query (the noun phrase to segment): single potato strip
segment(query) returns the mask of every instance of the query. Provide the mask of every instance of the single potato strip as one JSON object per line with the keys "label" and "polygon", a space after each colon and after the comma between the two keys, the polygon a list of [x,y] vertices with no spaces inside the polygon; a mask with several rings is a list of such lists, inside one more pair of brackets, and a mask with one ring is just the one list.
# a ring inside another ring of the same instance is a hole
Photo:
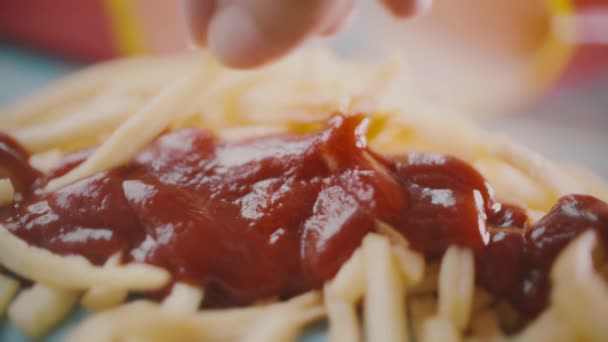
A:
{"label": "single potato strip", "polygon": [[210,310],[194,313],[177,312],[172,310],[168,310],[162,306],[148,301],[138,301],[101,313],[89,318],[81,325],[77,327],[69,337],[68,341],[87,341],[98,342],[131,339],[142,341],[231,341],[244,337],[246,332],[250,330],[255,322],[266,313],[284,308],[301,309],[303,322],[310,322],[322,316],[322,310],[317,309],[320,302],[320,295],[314,292],[310,292],[285,302],[241,309]]}
{"label": "single potato strip", "polygon": [[467,249],[463,249],[452,245],[445,254],[442,260],[439,276],[439,316],[453,323],[456,328],[463,332],[467,326],[471,315],[474,285],[474,264],[473,255],[471,251]]}
{"label": "single potato strip", "polygon": [[544,312],[530,324],[521,332],[511,339],[515,342],[536,342],[540,341],[563,342],[567,342],[576,341],[576,338],[569,326],[557,317],[555,312],[552,308]]}
{"label": "single potato strip", "polygon": [[581,184],[574,178],[570,177],[553,163],[540,155],[506,137],[498,137],[491,146],[491,150],[496,156],[500,157],[533,178],[541,184],[543,184],[554,191],[559,196],[571,193],[579,193],[583,190]]}
{"label": "single potato strip", "polygon": [[47,151],[38,153],[31,156],[29,160],[29,164],[36,169],[44,173],[48,172],[59,164],[65,155],[61,150],[57,149],[52,149]]}
{"label": "single potato strip", "polygon": [[240,341],[245,342],[285,341],[293,341],[297,339],[299,333],[305,325],[321,318],[325,315],[325,311],[322,307],[304,308],[293,306],[283,306],[270,309],[260,315],[260,316],[252,325],[250,329]]}
{"label": "single potato strip", "polygon": [[354,303],[362,297],[365,291],[365,278],[363,253],[359,247],[350,258],[340,269],[338,273],[329,284],[325,292],[329,292],[334,296],[341,298],[349,302]]}
{"label": "single potato strip", "polygon": [[40,284],[37,284],[32,287],[21,292],[16,299],[10,306],[8,312],[8,317],[14,322],[16,326],[30,338],[35,339],[42,337],[51,329],[57,325],[70,312],[77,300],[79,295],[77,291],[55,288]]}
{"label": "single potato strip", "polygon": [[89,318],[70,333],[66,341],[71,342],[79,342],[83,341],[96,342],[119,341],[206,341],[208,337],[204,328],[197,326],[189,315],[163,310],[157,304],[147,301],[138,301],[121,306],[117,308],[99,313]]}
{"label": "single potato strip", "polygon": [[583,340],[594,341],[603,341],[608,340],[608,327],[605,323],[605,319],[608,315],[608,288],[605,281],[595,270],[592,253],[597,243],[597,234],[593,231],[588,231],[569,244],[556,261],[552,270],[552,278],[555,284],[551,296],[556,315],[564,322],[570,325],[576,336]]}
{"label": "single potato strip", "polygon": [[360,333],[360,323],[357,316],[356,307],[357,303],[364,294],[365,290],[364,253],[359,247],[344,265],[340,269],[338,273],[331,282],[325,285],[324,292],[324,301],[328,316],[329,324],[329,328],[328,341],[332,342],[347,341],[359,342],[361,338]]}
{"label": "single potato strip", "polygon": [[436,315],[437,311],[437,301],[434,295],[421,295],[417,296],[414,296],[408,299],[408,310],[410,317],[410,331],[417,341],[421,341],[424,333],[424,325],[427,320]]}
{"label": "single potato strip", "polygon": [[17,293],[19,289],[19,282],[16,280],[0,274],[0,321],[3,317],[3,315],[7,308],[10,303]]}
{"label": "single potato strip", "polygon": [[350,302],[342,298],[335,296],[333,292],[329,290],[327,284],[324,293],[324,302],[328,317],[329,323],[329,329],[327,341],[332,342],[349,341],[354,342],[358,342],[361,340],[360,331],[360,324],[355,307],[355,303]]}
{"label": "single potato strip", "polygon": [[103,102],[95,102],[83,108],[78,108],[73,114],[59,119],[47,124],[36,125],[18,130],[13,134],[30,152],[40,152],[59,147],[68,147],[76,141],[91,141],[96,144],[99,133],[114,129],[127,118],[130,113],[140,106],[141,101],[133,98],[123,98],[117,97]]}
{"label": "single potato strip", "polygon": [[[106,309],[117,306],[124,302],[127,298],[128,292],[125,288],[112,288],[100,286],[95,286],[88,290],[83,296],[81,300],[81,305],[86,309],[92,312],[100,311]],[[120,264],[120,254],[115,254],[106,261],[104,267],[114,267]]]}
{"label": "single potato strip", "polygon": [[164,308],[171,311],[188,313],[189,312],[196,312],[202,302],[204,294],[203,290],[199,288],[183,283],[176,283],[173,287],[171,293],[163,300],[162,304]]}
{"label": "single potato strip", "polygon": [[389,240],[385,237],[375,234],[369,234],[363,239],[362,249],[365,260],[366,286],[367,290],[364,299],[364,322],[367,341],[380,341],[391,342],[406,341],[408,337],[405,322],[407,322],[405,307],[405,288],[402,279],[399,275],[391,253]]}
{"label": "single potato strip", "polygon": [[403,274],[405,282],[408,287],[414,286],[422,281],[425,270],[425,263],[424,256],[400,245],[396,245],[391,247],[392,252],[402,274]]}
{"label": "single potato strip", "polygon": [[423,333],[423,338],[420,340],[427,342],[456,342],[461,341],[461,338],[457,328],[456,328],[452,322],[440,316],[432,318],[424,322]]}
{"label": "single potato strip", "polygon": [[130,264],[122,266],[106,267],[95,267],[82,256],[60,256],[43,249],[31,246],[12,234],[0,224],[0,264],[19,275],[30,280],[66,289],[86,289],[96,286],[100,286],[138,290],[151,290],[160,288],[168,282],[170,277],[168,272],[160,268],[144,264]]}

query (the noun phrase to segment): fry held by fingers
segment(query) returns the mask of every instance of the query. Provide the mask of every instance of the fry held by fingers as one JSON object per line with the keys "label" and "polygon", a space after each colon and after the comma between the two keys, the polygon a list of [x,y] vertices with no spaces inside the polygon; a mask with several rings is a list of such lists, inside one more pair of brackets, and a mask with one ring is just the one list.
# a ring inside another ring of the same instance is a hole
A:
{"label": "fry held by fingers", "polygon": [[[187,0],[184,7],[188,25],[193,39],[197,44],[206,46],[226,65],[238,68],[249,68],[268,63],[283,56],[294,49],[311,36],[333,34],[344,28],[353,12],[356,4],[356,0],[231,0],[227,1],[209,0]],[[395,16],[400,18],[414,15],[428,9],[431,0],[381,0],[382,4]]]}

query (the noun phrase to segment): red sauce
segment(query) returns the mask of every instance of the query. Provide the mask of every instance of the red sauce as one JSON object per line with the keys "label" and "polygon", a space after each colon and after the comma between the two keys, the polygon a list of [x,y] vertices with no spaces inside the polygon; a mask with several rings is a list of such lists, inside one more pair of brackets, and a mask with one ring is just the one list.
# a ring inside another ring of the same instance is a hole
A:
{"label": "red sauce", "polygon": [[0,178],[10,178],[15,189],[19,191],[27,189],[40,175],[38,171],[31,167],[28,162],[29,156],[24,148],[15,140],[7,134],[0,132]]}
{"label": "red sauce", "polygon": [[305,135],[283,134],[226,142],[204,130],[186,129],[163,134],[124,166],[83,179],[52,193],[45,193],[41,190],[48,180],[70,170],[86,158],[90,150],[67,156],[61,165],[46,175],[40,175],[29,166],[27,153],[6,135],[0,136],[0,166],[22,189],[23,199],[0,210],[0,221],[12,232],[32,244],[58,253],[83,255],[96,264],[101,264],[112,254],[121,252],[125,261],[140,261],[161,266],[172,272],[175,279],[205,286],[208,305],[239,305],[271,296],[288,297],[319,286],[334,275],[379,220],[390,223],[409,240],[414,248],[431,258],[440,256],[449,245],[456,244],[471,248],[476,256],[478,284],[507,299],[522,312],[533,315],[546,306],[548,288],[547,274],[558,252],[582,231],[592,228],[608,234],[608,205],[592,197],[575,195],[565,197],[536,225],[528,227],[525,212],[520,208],[496,202],[490,187],[481,175],[465,162],[442,154],[417,153],[395,156],[382,156],[369,149],[364,136],[368,121],[362,116],[334,116],[320,132]]}

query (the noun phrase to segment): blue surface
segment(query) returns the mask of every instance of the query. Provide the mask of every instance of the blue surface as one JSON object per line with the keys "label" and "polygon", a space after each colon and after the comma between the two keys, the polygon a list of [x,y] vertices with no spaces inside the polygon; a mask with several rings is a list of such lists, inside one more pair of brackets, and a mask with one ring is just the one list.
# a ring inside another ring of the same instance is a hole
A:
{"label": "blue surface", "polygon": [[22,49],[17,48],[0,42],[0,107],[47,84],[52,80],[78,68],[79,64],[38,54]]}

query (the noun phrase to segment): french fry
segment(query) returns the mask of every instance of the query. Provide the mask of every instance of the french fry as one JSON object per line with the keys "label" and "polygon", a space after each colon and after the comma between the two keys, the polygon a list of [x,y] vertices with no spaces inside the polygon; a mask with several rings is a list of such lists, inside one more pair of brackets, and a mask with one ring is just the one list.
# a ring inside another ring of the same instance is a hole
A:
{"label": "french fry", "polygon": [[326,285],[324,296],[325,300],[324,303],[327,311],[329,323],[328,342],[334,342],[347,341],[356,342],[360,341],[360,325],[356,311],[355,304],[338,297],[336,297],[328,290]]}
{"label": "french fry", "polygon": [[359,249],[353,253],[351,257],[340,269],[338,273],[331,282],[326,290],[334,296],[342,298],[349,302],[354,302],[361,298],[365,291],[364,268],[364,261],[362,251]]}
{"label": "french fry", "polygon": [[365,260],[366,286],[367,290],[364,299],[364,323],[367,341],[406,341],[408,336],[404,322],[407,322],[405,307],[405,289],[402,278],[399,274],[392,256],[389,240],[376,234],[369,234],[364,238],[362,248]]}
{"label": "french fry", "polygon": [[[128,292],[125,288],[112,288],[100,286],[95,286],[86,291],[81,300],[81,305],[86,309],[93,312],[104,310],[113,307],[118,306],[126,300]],[[104,267],[114,267],[118,265],[120,260],[120,254],[115,254],[106,261]]]}
{"label": "french fry", "polygon": [[571,328],[557,317],[555,312],[553,309],[546,310],[522,331],[511,339],[515,342],[526,342],[549,341],[560,342],[575,341],[577,340],[575,335]]}
{"label": "french fry", "polygon": [[424,324],[422,341],[429,342],[456,342],[461,341],[460,335],[455,325],[450,321],[439,316],[434,318],[428,319]]}
{"label": "french fry", "polygon": [[[148,103],[119,127],[87,160],[61,177],[51,180],[46,187],[45,191],[54,191],[77,180],[119,165],[127,161],[138,151],[164,130],[175,118],[175,112],[183,109],[183,105],[195,92],[200,84],[203,75],[199,72],[195,72],[180,79],[170,84],[164,88]],[[214,77],[206,74],[205,84],[210,84]]]}
{"label": "french fry", "polygon": [[202,302],[204,293],[200,288],[183,283],[175,283],[169,296],[164,299],[162,304],[165,309],[177,312],[196,312]]}
{"label": "french fry", "polygon": [[170,277],[168,272],[160,268],[145,264],[138,264],[134,263],[122,266],[108,267],[95,267],[83,257],[77,256],[60,256],[43,249],[31,246],[11,233],[0,225],[0,264],[12,271],[28,279],[66,289],[86,289],[96,286],[101,286],[139,290],[147,290],[158,289],[168,282]]}
{"label": "french fry", "polygon": [[19,286],[19,282],[16,280],[0,274],[0,319],[1,319],[8,306],[17,293]]}
{"label": "french fry", "polygon": [[306,308],[294,306],[283,306],[267,310],[253,323],[251,327],[239,341],[246,342],[285,341],[292,341],[296,339],[298,334],[304,326],[323,317],[325,313],[324,309],[321,307]]}
{"label": "french fry", "polygon": [[40,284],[36,284],[32,288],[22,291],[8,309],[8,316],[22,332],[29,337],[34,339],[42,337],[68,314],[78,299],[78,292],[67,290],[54,288]]}
{"label": "french fry", "polygon": [[474,286],[474,264],[473,255],[471,251],[467,249],[462,249],[452,245],[447,251],[443,257],[439,274],[439,316],[453,323],[456,328],[463,332],[467,326],[471,315]]}
{"label": "french fry", "polygon": [[6,178],[0,178],[0,207],[5,206],[13,202],[14,194],[14,189],[10,179]]}
{"label": "french fry", "polygon": [[571,328],[577,337],[583,340],[600,341],[608,339],[608,328],[602,318],[604,314],[608,314],[608,287],[605,282],[595,269],[592,253],[597,243],[598,237],[595,231],[589,230],[571,242],[559,256],[553,266],[551,275],[554,282],[554,288],[551,295],[553,306],[557,317]]}
{"label": "french fry", "polygon": [[114,129],[123,121],[127,118],[129,114],[139,106],[141,101],[134,98],[116,96],[113,99],[101,102],[95,102],[78,109],[66,116],[47,124],[35,125],[15,131],[14,135],[30,152],[40,152],[55,148],[68,148],[77,143],[87,142],[92,145],[97,143],[101,133],[110,131]]}
{"label": "french fry", "polygon": [[171,341],[175,340],[194,341],[234,341],[244,336],[265,313],[286,308],[302,308],[300,319],[304,322],[309,322],[319,318],[324,313],[318,306],[320,302],[320,294],[315,292],[310,292],[294,298],[289,301],[262,306],[244,308],[200,311],[195,313],[178,312],[167,309],[160,305],[147,301],[140,301],[124,305],[98,314],[91,317],[73,331],[67,339],[71,342],[89,341],[96,342],[101,342],[126,339],[144,341]]}
{"label": "french fry", "polygon": [[391,247],[394,258],[396,261],[407,285],[409,287],[416,285],[423,279],[425,267],[425,261],[422,255],[402,246],[397,245]]}
{"label": "french fry", "polygon": [[408,300],[409,312],[411,319],[410,329],[412,330],[412,334],[416,339],[417,341],[421,341],[423,337],[424,323],[437,314],[437,309],[438,305],[435,296],[431,295],[423,295],[419,296],[414,296]]}
{"label": "french fry", "polygon": [[29,159],[29,163],[31,166],[44,173],[49,172],[53,168],[59,164],[64,155],[62,151],[56,148],[54,148],[43,152],[37,153],[32,155]]}

